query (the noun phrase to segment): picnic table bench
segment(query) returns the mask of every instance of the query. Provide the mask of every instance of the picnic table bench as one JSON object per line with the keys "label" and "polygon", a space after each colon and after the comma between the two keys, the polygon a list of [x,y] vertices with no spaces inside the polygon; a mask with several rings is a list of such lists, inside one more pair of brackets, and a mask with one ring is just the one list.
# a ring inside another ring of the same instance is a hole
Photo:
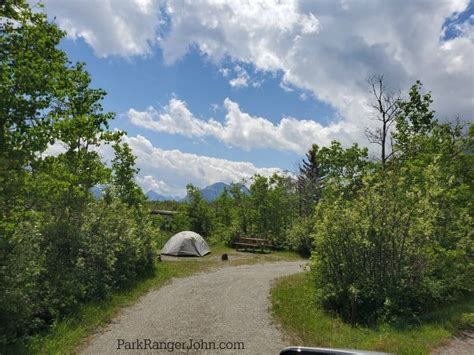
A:
{"label": "picnic table bench", "polygon": [[264,250],[264,248],[273,248],[273,246],[272,242],[266,239],[259,238],[245,237],[238,237],[234,243],[236,250],[241,249],[251,249],[255,250],[259,249]]}

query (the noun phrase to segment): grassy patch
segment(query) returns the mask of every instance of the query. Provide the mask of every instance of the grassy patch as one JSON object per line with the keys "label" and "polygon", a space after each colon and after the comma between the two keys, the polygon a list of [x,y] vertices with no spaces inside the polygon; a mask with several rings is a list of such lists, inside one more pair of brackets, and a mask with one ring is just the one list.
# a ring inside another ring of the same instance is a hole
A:
{"label": "grassy patch", "polygon": [[[206,271],[225,266],[229,266],[289,260],[298,260],[299,258],[296,254],[288,252],[278,252],[270,254],[258,254],[238,253],[221,244],[211,246],[212,253],[203,258],[187,258],[176,261],[167,261],[156,264],[154,274],[146,279],[138,280],[132,287],[117,292],[108,299],[96,302],[92,302],[81,307],[79,311],[62,320],[58,321],[46,333],[21,339],[7,348],[0,349],[0,354],[66,354],[75,353],[84,341],[100,327],[109,323],[123,307],[131,306],[142,296],[152,289],[158,288],[165,284],[173,278],[189,276],[198,272]],[[228,253],[229,261],[223,263],[220,259],[221,253]]]}
{"label": "grassy patch", "polygon": [[382,325],[374,328],[364,327],[353,327],[330,315],[321,310],[315,303],[311,302],[314,294],[314,286],[308,273],[303,273],[281,278],[276,283],[272,291],[273,315],[279,323],[292,344],[317,347],[347,348],[391,352],[398,354],[428,354],[430,350],[447,342],[460,328],[467,327],[472,320],[474,309],[474,298],[458,304],[447,307],[423,317],[417,325],[400,324],[392,325]]}

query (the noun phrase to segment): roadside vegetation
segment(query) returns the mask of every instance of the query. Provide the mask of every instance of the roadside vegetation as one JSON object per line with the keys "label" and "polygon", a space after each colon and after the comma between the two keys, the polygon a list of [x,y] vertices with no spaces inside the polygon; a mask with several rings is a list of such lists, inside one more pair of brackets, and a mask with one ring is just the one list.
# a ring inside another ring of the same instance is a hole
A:
{"label": "roadside vegetation", "polygon": [[[65,53],[56,47],[65,34],[41,12],[33,12],[24,1],[8,1],[1,4],[0,46],[0,212],[0,345],[21,337],[35,334],[54,325],[60,319],[79,310],[82,305],[94,300],[106,299],[114,292],[153,272],[154,245],[157,231],[146,207],[144,194],[134,181],[135,169],[133,156],[129,147],[120,140],[124,133],[110,130],[109,124],[115,115],[104,111],[101,103],[105,95],[105,91],[90,87],[91,79],[82,63],[71,64]],[[98,146],[109,145],[114,153],[109,166],[103,163],[97,151]],[[95,199],[91,190],[100,184],[106,189],[103,198]],[[61,147],[61,154],[45,154],[52,144]]]}
{"label": "roadside vegetation", "polygon": [[390,323],[381,323],[371,326],[358,325],[352,326],[337,316],[324,310],[321,305],[314,301],[316,289],[310,273],[293,275],[278,279],[272,291],[273,316],[283,329],[289,344],[307,346],[367,350],[387,352],[398,354],[429,354],[431,350],[446,343],[462,329],[468,328],[474,322],[474,298],[460,300],[456,303],[442,307],[411,321],[401,320]]}
{"label": "roadside vegetation", "polygon": [[[135,181],[135,156],[122,138],[127,133],[109,129],[115,114],[103,110],[104,91],[90,87],[91,79],[83,63],[72,64],[58,46],[65,34],[40,11],[32,12],[25,0],[0,4],[0,189],[0,346],[69,352],[81,339],[152,287],[157,287],[169,279],[220,265],[215,253],[229,252],[237,237],[247,236],[268,239],[278,252],[231,259],[231,264],[296,259],[295,253],[310,259],[310,273],[281,282],[274,295],[278,316],[289,331],[314,345],[339,344],[353,336],[365,339],[345,343],[378,348],[374,338],[384,339],[387,332],[424,351],[424,339],[415,344],[414,337],[444,339],[473,316],[457,317],[455,308],[465,313],[465,300],[472,296],[474,281],[473,245],[474,175],[474,128],[462,124],[460,119],[454,124],[439,122],[431,108],[431,95],[416,81],[405,98],[391,92],[381,75],[369,79],[375,123],[367,132],[368,141],[380,147],[378,156],[370,156],[367,148],[334,141],[326,147],[311,146],[295,173],[281,173],[268,177],[256,175],[247,181],[236,182],[213,201],[206,201],[197,187],[188,184],[185,201],[150,202]],[[170,264],[156,262],[157,254],[170,235],[187,229],[201,234],[213,247],[213,257]],[[340,343],[329,337],[317,338],[318,327],[335,327],[345,331]],[[438,326],[421,321],[446,305],[453,305],[453,312],[440,313]],[[299,325],[288,323],[284,312],[293,308],[303,310]],[[150,215],[151,209],[171,209],[177,212],[172,218]],[[110,153],[107,165],[98,151]],[[419,324],[414,328],[396,328],[401,324]],[[100,187],[102,194],[97,198],[92,192]]]}

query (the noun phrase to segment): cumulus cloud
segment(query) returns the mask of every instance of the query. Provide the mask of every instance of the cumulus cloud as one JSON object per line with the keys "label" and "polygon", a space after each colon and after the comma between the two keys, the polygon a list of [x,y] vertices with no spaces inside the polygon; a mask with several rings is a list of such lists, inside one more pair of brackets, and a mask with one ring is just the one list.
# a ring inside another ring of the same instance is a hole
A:
{"label": "cumulus cloud", "polygon": [[200,138],[210,136],[230,146],[239,147],[246,150],[257,149],[271,149],[283,151],[289,151],[302,154],[315,142],[321,145],[328,145],[330,141],[336,138],[348,144],[359,127],[346,123],[337,122],[324,126],[312,120],[301,120],[291,117],[285,117],[276,125],[269,120],[242,112],[238,104],[228,98],[224,99],[223,107],[227,112],[223,123],[210,119],[206,121],[195,117],[188,108],[185,102],[173,97],[161,112],[150,106],[146,111],[128,110],[127,115],[131,123],[154,131]]}
{"label": "cumulus cloud", "polygon": [[257,79],[255,76],[251,77],[248,73],[246,69],[239,65],[235,65],[233,69],[227,68],[222,68],[218,70],[224,78],[228,78],[232,75],[233,76],[229,81],[229,85],[234,88],[240,88],[247,87],[250,85],[253,87],[259,87],[263,83],[263,79]]}
{"label": "cumulus cloud", "polygon": [[236,73],[236,77],[230,80],[229,83],[232,87],[244,87],[248,86],[248,82],[250,78],[246,70],[239,66],[237,66],[233,69]]}
{"label": "cumulus cloud", "polygon": [[161,44],[166,62],[173,63],[194,46],[217,63],[228,57],[237,61],[253,64],[260,71],[282,72],[284,83],[311,91],[317,98],[333,105],[346,120],[357,122],[363,128],[363,120],[367,115],[367,93],[366,78],[373,74],[384,74],[393,86],[405,89],[419,78],[433,92],[435,107],[442,118],[452,117],[459,113],[466,119],[471,119],[474,104],[472,96],[474,81],[473,60],[474,56],[473,31],[472,20],[458,26],[457,37],[442,40],[443,26],[447,18],[455,17],[467,8],[469,0],[434,1],[422,0],[408,2],[376,0],[370,2],[332,1],[285,1],[245,2],[205,0],[170,2],[167,8],[170,15],[170,31]]}
{"label": "cumulus cloud", "polygon": [[156,179],[150,175],[139,175],[135,177],[137,182],[145,192],[152,191],[156,192],[162,195],[169,196],[173,196],[173,192],[177,192],[165,182],[161,180]]}
{"label": "cumulus cloud", "polygon": [[[54,17],[59,26],[67,32],[68,37],[75,39],[81,38],[94,49],[96,55],[102,57],[110,55],[118,55],[126,57],[151,53],[153,45],[157,43],[157,32],[162,22],[160,8],[163,2],[155,0],[76,0],[72,1],[56,0],[43,0],[45,10],[50,17]],[[37,1],[30,0],[31,4]]]}
{"label": "cumulus cloud", "polygon": [[[243,63],[263,72],[281,73],[284,88],[294,87],[307,90],[316,98],[332,105],[347,125],[361,127],[353,133],[353,140],[363,141],[363,128],[371,123],[365,120],[370,114],[367,107],[368,89],[365,79],[372,74],[383,74],[394,88],[406,89],[419,78],[433,94],[435,108],[442,119],[449,119],[459,114],[463,119],[472,120],[474,115],[474,22],[471,18],[459,24],[458,17],[468,6],[470,0],[447,0],[443,1],[421,0],[407,2],[401,0],[345,1],[277,0],[257,1],[193,0],[171,1],[161,0],[73,1],[45,0],[47,13],[57,16],[57,22],[74,38],[80,37],[93,47],[97,55],[102,56],[113,54],[127,56],[149,53],[155,43],[161,48],[165,63],[172,65],[194,47],[220,67],[224,63]],[[227,76],[235,88],[249,85],[251,77],[234,75],[225,68],[221,73]],[[446,20],[455,36],[447,36]]]}
{"label": "cumulus cloud", "polygon": [[151,142],[141,135],[134,137],[125,137],[124,141],[129,144],[134,153],[137,157],[137,165],[140,169],[137,181],[143,187],[147,190],[152,190],[161,193],[182,196],[185,194],[185,187],[187,183],[192,183],[201,188],[216,182],[225,182],[227,183],[238,182],[244,179],[248,180],[255,174],[270,176],[274,173],[282,171],[278,168],[258,168],[254,164],[247,162],[239,162],[188,153],[183,152],[179,150],[166,150],[153,146]]}
{"label": "cumulus cloud", "polygon": [[[170,32],[161,42],[165,59],[168,63],[172,63],[186,53],[192,44],[197,44],[202,52],[217,60],[223,59],[227,54],[246,62],[253,62],[258,59],[257,67],[279,69],[281,65],[281,58],[284,53],[264,51],[273,41],[285,43],[294,40],[297,35],[310,35],[318,32],[320,28],[319,20],[311,12],[303,13],[299,11],[298,1],[283,1],[275,0],[244,2],[214,0],[207,1],[192,1],[168,2],[166,10],[170,17]],[[255,59],[251,53],[256,50],[263,55]]]}
{"label": "cumulus cloud", "polygon": [[219,128],[219,123],[212,120],[208,122],[195,118],[186,106],[184,102],[173,97],[164,108],[162,112],[158,112],[152,105],[145,111],[138,111],[132,108],[126,113],[131,123],[151,130],[173,134],[180,134],[189,137],[202,137],[208,134],[209,131]]}

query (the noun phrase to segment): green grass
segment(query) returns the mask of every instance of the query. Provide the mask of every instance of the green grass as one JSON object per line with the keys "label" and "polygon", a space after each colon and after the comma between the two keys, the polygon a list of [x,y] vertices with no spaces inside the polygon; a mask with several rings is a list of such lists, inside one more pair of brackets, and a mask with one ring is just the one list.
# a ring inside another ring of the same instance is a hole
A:
{"label": "green grass", "polygon": [[[177,261],[167,261],[156,263],[153,275],[143,280],[138,280],[132,287],[117,292],[108,299],[97,302],[92,302],[81,307],[79,311],[62,320],[57,322],[43,334],[23,338],[12,344],[8,348],[0,349],[0,354],[67,354],[76,353],[90,335],[94,333],[98,328],[107,324],[116,316],[121,309],[132,305],[142,296],[152,289],[159,288],[174,278],[189,276],[196,273],[227,266],[300,259],[297,254],[289,252],[278,252],[270,254],[257,254],[237,253],[233,250],[221,244],[211,245],[212,253],[203,258],[188,258]],[[221,253],[227,253],[230,261],[222,262],[220,258]]]}
{"label": "green grass", "polygon": [[326,313],[322,310],[312,301],[315,289],[308,272],[281,278],[277,280],[272,291],[272,313],[292,344],[317,347],[350,348],[352,349],[382,351],[400,354],[428,354],[430,350],[444,344],[462,328],[472,325],[474,313],[474,299],[471,298],[461,303],[446,307],[423,317],[418,325],[410,325],[401,323],[396,325],[383,325],[371,328],[358,326],[353,327]]}

